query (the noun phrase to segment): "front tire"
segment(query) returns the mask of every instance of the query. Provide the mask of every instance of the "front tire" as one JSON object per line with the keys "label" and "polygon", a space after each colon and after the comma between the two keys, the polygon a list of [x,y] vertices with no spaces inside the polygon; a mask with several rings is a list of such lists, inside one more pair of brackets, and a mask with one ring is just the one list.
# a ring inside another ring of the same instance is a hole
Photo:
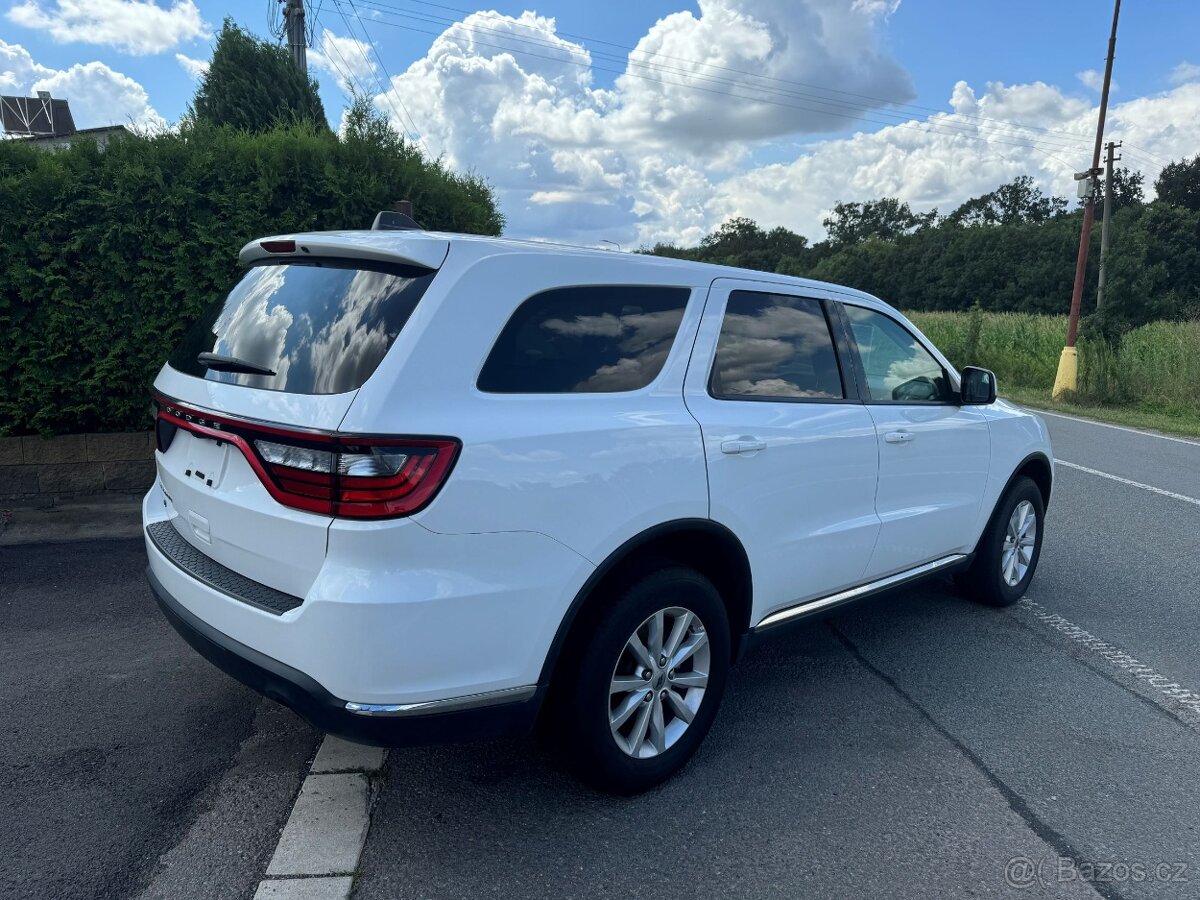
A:
{"label": "front tire", "polygon": [[563,730],[557,742],[583,780],[603,790],[620,794],[636,794],[659,784],[684,766],[699,746],[715,718],[725,686],[731,656],[729,620],[719,593],[708,579],[691,568],[669,565],[635,580],[622,591],[586,641],[576,644],[579,659],[563,673],[562,702],[555,726]]}
{"label": "front tire", "polygon": [[971,567],[957,579],[960,588],[965,595],[978,602],[995,607],[1007,607],[1017,602],[1025,593],[1033,577],[1039,559],[1044,529],[1044,501],[1036,484],[1028,477],[1020,477],[1013,483],[998,505],[980,541]]}

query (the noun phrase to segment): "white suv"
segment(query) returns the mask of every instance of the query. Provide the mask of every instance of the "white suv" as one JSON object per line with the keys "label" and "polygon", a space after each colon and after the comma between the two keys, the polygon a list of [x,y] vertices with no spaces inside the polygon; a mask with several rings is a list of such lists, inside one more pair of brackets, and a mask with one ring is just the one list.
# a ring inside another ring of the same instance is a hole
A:
{"label": "white suv", "polygon": [[526,731],[547,719],[585,778],[616,792],[646,789],[678,769],[698,747],[716,714],[729,669],[751,640],[784,624],[929,574],[955,572],[969,595],[999,607],[1022,596],[1037,564],[1052,479],[1052,453],[1043,421],[996,398],[993,375],[978,368],[959,373],[903,316],[874,297],[826,283],[649,256],[409,230],[294,234],[255,241],[242,250],[246,276],[197,323],[156,379],[158,479],[143,502],[150,582],[167,618],[199,652],[245,683],[288,705],[322,729],[359,741],[393,745]]}

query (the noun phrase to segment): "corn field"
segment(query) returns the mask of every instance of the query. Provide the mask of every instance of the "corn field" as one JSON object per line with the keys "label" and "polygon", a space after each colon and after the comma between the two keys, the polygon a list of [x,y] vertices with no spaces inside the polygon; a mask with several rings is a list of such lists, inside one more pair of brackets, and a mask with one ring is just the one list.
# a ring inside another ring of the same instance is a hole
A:
{"label": "corn field", "polygon": [[[1100,342],[1080,340],[1079,399],[1100,404],[1127,406],[1163,413],[1200,411],[1200,321],[1169,322],[1159,320],[1127,332],[1118,350]],[[1067,317],[1016,313],[992,313],[975,310],[968,312],[913,312],[908,316],[957,366],[976,365],[995,370],[1002,395],[1006,384],[1050,393],[1067,332]]]}

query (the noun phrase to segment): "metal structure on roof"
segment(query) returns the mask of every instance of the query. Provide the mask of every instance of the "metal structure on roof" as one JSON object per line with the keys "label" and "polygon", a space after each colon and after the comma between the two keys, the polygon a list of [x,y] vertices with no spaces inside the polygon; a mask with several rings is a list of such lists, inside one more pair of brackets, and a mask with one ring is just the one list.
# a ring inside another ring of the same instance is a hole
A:
{"label": "metal structure on roof", "polygon": [[67,99],[53,99],[48,92],[39,91],[36,97],[0,96],[0,123],[8,134],[25,137],[66,137],[77,133]]}

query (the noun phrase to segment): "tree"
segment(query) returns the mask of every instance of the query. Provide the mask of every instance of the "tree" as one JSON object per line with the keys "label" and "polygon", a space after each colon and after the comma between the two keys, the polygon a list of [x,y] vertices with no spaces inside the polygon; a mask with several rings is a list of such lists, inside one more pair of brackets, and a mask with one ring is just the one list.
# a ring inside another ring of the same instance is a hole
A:
{"label": "tree", "polygon": [[1142,173],[1123,167],[1116,167],[1112,174],[1112,209],[1114,213],[1118,210],[1134,206],[1141,206],[1144,202],[1144,193],[1143,189],[1144,177]]}
{"label": "tree", "polygon": [[1155,190],[1160,201],[1194,211],[1200,211],[1200,154],[1193,159],[1169,163],[1162,171],[1155,182]]}
{"label": "tree", "polygon": [[903,235],[929,227],[936,223],[937,209],[921,214],[913,213],[908,204],[895,198],[886,197],[876,200],[836,204],[832,213],[821,222],[827,230],[829,243],[834,246],[847,246],[857,244],[872,238],[883,240],[893,240]]}
{"label": "tree", "polygon": [[324,129],[328,126],[315,81],[297,71],[283,48],[257,39],[227,18],[218,37],[208,71],[202,79],[192,103],[192,116],[198,122],[231,127],[255,133],[267,131],[281,123],[308,122]]}
{"label": "tree", "polygon": [[753,220],[743,217],[735,217],[723,223],[717,231],[705,236],[700,243],[705,257],[709,259],[740,256],[751,250],[759,250],[766,241],[767,235]]}
{"label": "tree", "polygon": [[968,200],[946,217],[948,224],[967,226],[996,225],[1008,225],[1026,223],[1041,223],[1065,211],[1068,202],[1063,198],[1044,195],[1031,176],[1022,175],[986,194]]}

